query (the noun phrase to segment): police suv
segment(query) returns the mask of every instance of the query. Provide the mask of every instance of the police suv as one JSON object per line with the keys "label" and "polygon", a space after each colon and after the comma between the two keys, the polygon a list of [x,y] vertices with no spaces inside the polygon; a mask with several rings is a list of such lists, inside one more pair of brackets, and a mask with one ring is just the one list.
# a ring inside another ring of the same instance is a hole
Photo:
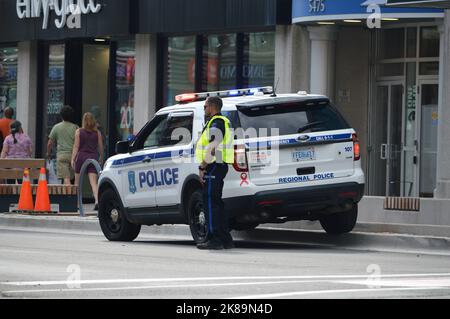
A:
{"label": "police suv", "polygon": [[208,235],[207,221],[202,201],[202,185],[199,179],[198,164],[195,160],[195,146],[205,125],[204,106],[206,98],[210,96],[219,96],[223,98],[222,115],[229,117],[234,133],[235,160],[224,181],[223,197],[225,208],[229,214],[231,228],[238,230],[252,229],[263,223],[280,223],[299,220],[319,220],[325,231],[332,234],[351,232],[357,220],[357,205],[363,196],[365,179],[361,166],[359,141],[356,134],[327,97],[303,93],[275,95],[271,87],[258,88],[204,93],[185,94],[175,97],[179,104],[160,109],[132,141],[119,142],[116,146],[117,155],[108,159],[99,178],[99,222],[106,238],[113,241],[133,241],[138,235],[142,225],[188,224],[194,239],[197,243],[204,242]]}

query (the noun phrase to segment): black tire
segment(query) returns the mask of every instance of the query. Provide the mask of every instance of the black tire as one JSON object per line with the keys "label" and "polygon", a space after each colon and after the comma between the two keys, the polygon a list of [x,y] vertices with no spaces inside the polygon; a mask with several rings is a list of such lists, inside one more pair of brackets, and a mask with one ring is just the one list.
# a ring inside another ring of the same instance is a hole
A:
{"label": "black tire", "polygon": [[103,233],[108,240],[113,241],[122,241],[129,242],[134,240],[140,234],[141,225],[136,225],[129,222],[124,215],[123,211],[123,207],[120,200],[114,190],[108,189],[101,194],[99,201],[99,213],[98,211],[100,226]]}
{"label": "black tire", "polygon": [[208,239],[209,235],[208,231],[208,227],[205,212],[203,208],[203,199],[202,190],[198,189],[193,192],[188,200],[187,213],[188,213],[189,223],[191,234],[196,244],[205,243]]}
{"label": "black tire", "polygon": [[320,220],[321,225],[326,232],[333,235],[338,235],[351,232],[356,224],[357,218],[358,213],[357,204],[354,204],[352,208],[348,211],[333,214],[322,217]]}

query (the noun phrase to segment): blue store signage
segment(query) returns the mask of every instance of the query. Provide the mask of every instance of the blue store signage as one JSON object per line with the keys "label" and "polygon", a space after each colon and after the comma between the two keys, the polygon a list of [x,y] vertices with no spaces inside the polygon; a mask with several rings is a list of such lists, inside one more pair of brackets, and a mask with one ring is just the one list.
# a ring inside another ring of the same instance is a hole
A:
{"label": "blue store signage", "polygon": [[418,8],[407,8],[385,7],[387,0],[293,0],[292,13],[292,22],[295,23],[332,20],[353,19],[363,19],[368,17],[373,12],[367,9],[369,5],[376,5],[380,6],[381,12],[384,17],[407,18],[440,18],[444,16],[442,9]]}

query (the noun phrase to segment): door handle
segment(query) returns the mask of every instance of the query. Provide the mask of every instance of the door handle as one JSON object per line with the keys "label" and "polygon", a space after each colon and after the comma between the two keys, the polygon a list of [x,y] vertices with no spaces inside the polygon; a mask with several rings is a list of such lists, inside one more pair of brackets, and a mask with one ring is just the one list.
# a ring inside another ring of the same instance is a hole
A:
{"label": "door handle", "polygon": [[380,158],[383,160],[387,160],[388,158],[388,144],[381,144],[381,148],[380,153],[381,153]]}
{"label": "door handle", "polygon": [[151,158],[147,158],[143,160],[142,159],[142,163],[151,163],[152,159]]}

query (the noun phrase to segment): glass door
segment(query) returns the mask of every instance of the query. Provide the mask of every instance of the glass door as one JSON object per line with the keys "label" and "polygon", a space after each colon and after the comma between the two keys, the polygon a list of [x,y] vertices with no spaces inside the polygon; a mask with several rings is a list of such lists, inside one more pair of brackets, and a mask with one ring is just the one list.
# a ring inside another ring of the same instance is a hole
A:
{"label": "glass door", "polygon": [[[107,144],[109,131],[108,122],[108,80],[110,60],[110,49],[109,45],[103,44],[83,44],[83,51],[82,96],[82,114],[89,112],[93,114],[97,122],[97,126],[102,135],[104,148],[103,153],[103,159],[106,159],[107,151]],[[93,195],[88,182],[86,178],[83,188],[84,198],[89,198]]]}
{"label": "glass door", "polygon": [[404,190],[404,183],[402,177],[402,155],[403,157],[402,131],[403,101],[404,87],[401,82],[380,82],[377,86],[376,108],[373,116],[371,167],[370,171],[371,179],[372,194],[378,196],[401,196]]}
{"label": "glass door", "polygon": [[418,159],[419,193],[420,197],[433,197],[434,190],[436,186],[437,145],[438,111],[438,105],[439,87],[437,81],[421,81],[419,84],[419,93],[418,97],[420,114],[420,131],[420,136],[418,140]]}

